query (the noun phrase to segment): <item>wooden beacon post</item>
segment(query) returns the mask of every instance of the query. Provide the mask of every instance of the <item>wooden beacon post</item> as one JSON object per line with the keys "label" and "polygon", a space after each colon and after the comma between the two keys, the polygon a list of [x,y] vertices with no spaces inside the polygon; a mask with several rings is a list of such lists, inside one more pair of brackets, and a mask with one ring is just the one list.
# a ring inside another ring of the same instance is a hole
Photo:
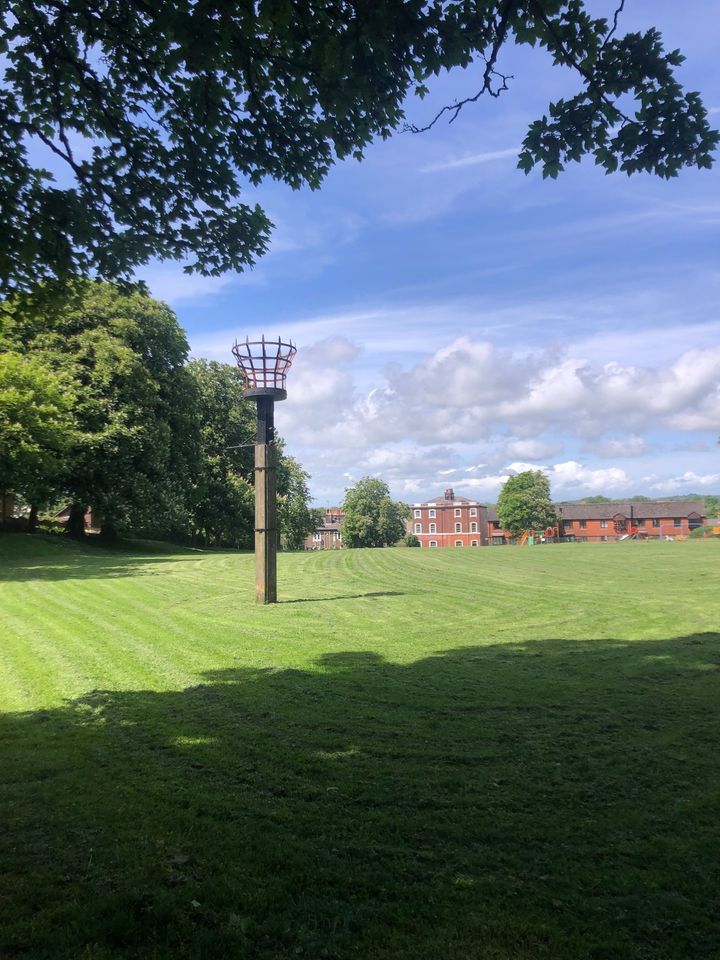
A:
{"label": "wooden beacon post", "polygon": [[296,353],[296,348],[291,342],[267,341],[263,337],[261,341],[236,342],[232,349],[244,380],[243,396],[257,401],[257,429],[255,447],[255,591],[257,604],[277,603],[277,551],[279,535],[277,520],[276,479],[276,455],[274,421],[274,403],[287,397],[285,386],[287,372]]}

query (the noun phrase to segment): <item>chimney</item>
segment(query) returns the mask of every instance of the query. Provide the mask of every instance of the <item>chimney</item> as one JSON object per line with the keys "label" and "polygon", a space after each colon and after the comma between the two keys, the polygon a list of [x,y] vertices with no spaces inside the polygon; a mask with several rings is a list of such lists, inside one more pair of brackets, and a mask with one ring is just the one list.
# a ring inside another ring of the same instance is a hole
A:
{"label": "chimney", "polygon": [[446,488],[444,496],[446,500],[454,500],[454,492],[453,488]]}

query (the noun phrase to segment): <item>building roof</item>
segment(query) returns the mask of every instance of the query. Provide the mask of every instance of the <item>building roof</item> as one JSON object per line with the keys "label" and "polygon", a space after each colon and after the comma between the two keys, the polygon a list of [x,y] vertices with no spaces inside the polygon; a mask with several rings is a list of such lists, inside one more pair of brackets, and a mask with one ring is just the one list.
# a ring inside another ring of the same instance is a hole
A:
{"label": "building roof", "polygon": [[473,506],[483,506],[479,501],[455,495],[453,488],[447,488],[443,494],[424,502],[412,504],[415,507],[426,507],[430,506],[442,508],[447,507],[454,507],[466,505]]}
{"label": "building roof", "polygon": [[556,509],[562,509],[563,520],[613,519],[617,516],[641,519],[658,519],[680,517],[687,517],[691,514],[704,516],[705,504],[701,499],[691,501],[652,501],[580,504],[556,503]]}
{"label": "building roof", "polygon": [[[619,515],[629,519],[631,515],[637,519],[656,519],[684,517],[694,514],[705,517],[705,503],[701,500],[651,501],[580,504],[576,503],[555,503],[556,509],[562,509],[563,520],[612,520]],[[498,520],[496,507],[488,507],[487,518],[490,522]]]}

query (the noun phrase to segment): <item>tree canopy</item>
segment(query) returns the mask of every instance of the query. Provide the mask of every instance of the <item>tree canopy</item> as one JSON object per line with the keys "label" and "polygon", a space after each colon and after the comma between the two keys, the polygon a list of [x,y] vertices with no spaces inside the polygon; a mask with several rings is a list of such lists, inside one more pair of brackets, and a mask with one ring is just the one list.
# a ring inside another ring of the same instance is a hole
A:
{"label": "tree canopy", "polygon": [[[51,497],[63,472],[63,457],[75,438],[75,426],[71,411],[75,398],[67,378],[40,358],[4,348],[0,354],[0,491],[11,490],[29,504],[44,503]],[[0,345],[4,345],[0,330]]]}
{"label": "tree canopy", "polygon": [[556,518],[555,509],[550,497],[550,485],[548,477],[540,470],[522,472],[508,478],[502,488],[497,501],[497,514],[503,528],[515,535],[528,531],[540,531],[555,524]]}
{"label": "tree canopy", "polygon": [[[94,520],[106,530],[175,539],[198,539],[205,544],[252,548],[254,496],[253,448],[256,428],[255,403],[244,398],[242,378],[237,366],[199,359],[187,362],[188,341],[170,308],[140,292],[125,293],[108,283],[81,281],[65,289],[65,296],[19,295],[0,302],[0,491],[11,490],[32,506],[44,508],[57,502],[72,503],[75,532],[81,535],[86,504],[92,506]],[[278,439],[278,489],[281,530],[286,545],[296,549],[312,526],[306,473],[295,459],[284,455],[282,441]]]}
{"label": "tree canopy", "polygon": [[392,500],[387,484],[378,478],[364,477],[347,490],[342,508],[345,513],[343,525],[343,539],[346,547],[381,547],[393,545],[401,539],[405,532],[405,520],[410,515],[407,505]]}
{"label": "tree canopy", "polygon": [[[578,93],[555,103],[530,127],[518,161],[524,171],[540,165],[545,175],[555,177],[566,163],[590,154],[605,171],[648,171],[668,178],[687,165],[708,167],[719,136],[711,130],[699,94],[684,90],[674,75],[681,53],[665,50],[658,31],[621,33],[622,0],[611,21],[591,15],[585,0],[407,0],[262,0],[244,4],[197,0],[0,0],[0,292],[47,277],[89,272],[106,280],[126,277],[152,257],[187,260],[187,269],[213,275],[251,265],[267,248],[271,224],[260,206],[243,198],[245,188],[269,177],[290,185],[318,187],[337,158],[360,157],[373,138],[386,137],[406,123],[407,95],[426,96],[430,77],[457,67],[470,69],[468,98],[443,108],[424,128],[444,114],[452,120],[463,105],[484,95],[498,97],[512,81],[501,72],[501,51],[508,44],[541,46],[555,64],[574,69]],[[49,171],[59,163],[71,176],[67,186]]]}

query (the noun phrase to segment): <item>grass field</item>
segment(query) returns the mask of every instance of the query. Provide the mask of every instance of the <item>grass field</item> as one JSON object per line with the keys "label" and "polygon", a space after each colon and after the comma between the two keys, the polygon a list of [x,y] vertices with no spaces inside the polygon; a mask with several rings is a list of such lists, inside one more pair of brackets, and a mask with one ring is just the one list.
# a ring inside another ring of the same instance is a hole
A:
{"label": "grass field", "polygon": [[252,960],[537,960],[703,960],[720,957],[720,759],[719,542],[594,544],[471,550],[392,550],[284,555],[279,558],[280,604],[265,608],[254,605],[252,556],[132,546],[109,549],[7,534],[0,547],[0,958],[30,960],[245,958]]}

